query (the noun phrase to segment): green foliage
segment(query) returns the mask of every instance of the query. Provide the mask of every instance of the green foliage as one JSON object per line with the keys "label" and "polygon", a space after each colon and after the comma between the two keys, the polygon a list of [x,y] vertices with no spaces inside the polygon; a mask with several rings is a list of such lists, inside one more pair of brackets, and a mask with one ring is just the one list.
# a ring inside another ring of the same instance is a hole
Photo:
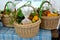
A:
{"label": "green foliage", "polygon": [[11,11],[7,5],[5,12],[6,10],[6,14],[8,15],[12,12]]}
{"label": "green foliage", "polygon": [[39,15],[40,19],[42,16],[42,11],[43,9],[42,8],[45,3],[49,3],[47,4],[51,5],[50,2],[46,1],[43,1],[40,6]]}
{"label": "green foliage", "polygon": [[17,16],[22,17],[24,16],[21,9],[20,8],[16,11],[18,11]]}
{"label": "green foliage", "polygon": [[21,21],[25,18],[23,14],[21,9],[20,8],[16,11],[19,11],[17,13],[17,17],[16,21],[19,23],[21,23]]}

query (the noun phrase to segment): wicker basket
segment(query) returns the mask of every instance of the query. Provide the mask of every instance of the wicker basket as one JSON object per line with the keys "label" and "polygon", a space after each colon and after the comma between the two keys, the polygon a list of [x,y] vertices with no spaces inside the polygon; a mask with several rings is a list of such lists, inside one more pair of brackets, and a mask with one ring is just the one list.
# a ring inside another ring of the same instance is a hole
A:
{"label": "wicker basket", "polygon": [[[34,37],[36,34],[37,36],[37,34],[39,30],[39,26],[41,22],[40,18],[37,22],[28,24],[19,24],[16,22],[14,22],[14,26],[17,34],[21,37],[26,38]],[[34,8],[31,6],[30,6],[30,7]],[[24,7],[23,5],[22,7]]]}
{"label": "wicker basket", "polygon": [[[50,17],[44,16],[40,16],[42,21],[41,24],[41,28],[50,30],[57,29],[58,22],[60,17],[59,16],[55,17]],[[47,2],[50,6],[51,5],[52,8],[52,5],[47,1],[46,1],[44,2],[43,2],[41,6],[40,9],[40,15],[42,15],[41,7],[43,6],[43,4]]]}
{"label": "wicker basket", "polygon": [[34,37],[36,34],[37,36],[37,34],[39,30],[39,26],[41,21],[39,20],[35,23],[23,25],[19,24],[15,22],[14,25],[15,29],[17,34],[19,34],[19,36],[26,38]]}
{"label": "wicker basket", "polygon": [[[13,23],[10,23],[11,19],[12,16],[8,15],[6,15],[6,5],[7,7],[8,3],[12,3],[15,7],[14,3],[13,3],[10,1],[8,1],[5,6],[4,10],[4,14],[3,12],[1,19],[2,18],[3,27],[4,26],[9,27],[13,27]],[[16,8],[15,11],[16,13]],[[14,19],[14,18],[13,17],[13,19]]]}
{"label": "wicker basket", "polygon": [[13,23],[11,26],[10,21],[11,18],[9,16],[5,16],[5,14],[2,18],[2,20],[3,26],[8,27],[13,27]]}
{"label": "wicker basket", "polygon": [[42,19],[41,28],[50,30],[57,29],[57,27],[59,20],[59,16],[55,17],[43,17],[42,15],[41,21]]}

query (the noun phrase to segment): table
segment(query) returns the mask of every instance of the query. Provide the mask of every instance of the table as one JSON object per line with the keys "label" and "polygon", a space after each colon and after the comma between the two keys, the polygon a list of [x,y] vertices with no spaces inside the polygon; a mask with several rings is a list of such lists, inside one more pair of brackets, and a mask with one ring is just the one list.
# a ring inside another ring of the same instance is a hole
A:
{"label": "table", "polygon": [[52,35],[51,37],[51,31],[49,30],[40,29],[38,34],[34,37],[30,38],[22,38],[18,36],[18,33],[17,35],[14,28],[2,27],[2,24],[0,22],[0,40],[51,40]]}

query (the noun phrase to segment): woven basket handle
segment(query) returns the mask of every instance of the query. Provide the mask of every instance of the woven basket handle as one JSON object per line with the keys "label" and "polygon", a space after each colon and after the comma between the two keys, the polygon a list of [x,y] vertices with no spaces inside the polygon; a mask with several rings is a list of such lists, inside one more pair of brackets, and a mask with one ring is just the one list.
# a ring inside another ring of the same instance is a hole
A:
{"label": "woven basket handle", "polygon": [[[26,3],[30,2],[30,4],[25,4],[18,9],[20,9],[27,6],[28,7],[29,7],[33,8],[34,14],[35,16],[37,12],[37,9],[36,11],[34,7],[30,5],[32,3],[29,1]],[[17,10],[15,18],[16,19],[18,12]]]}
{"label": "woven basket handle", "polygon": [[[13,2],[9,1],[8,1],[5,6],[4,9],[4,14],[6,14],[6,7],[9,3],[13,4],[14,7],[15,5]],[[16,12],[16,9],[15,10]]]}
{"label": "woven basket handle", "polygon": [[39,16],[41,19],[42,17],[42,8],[45,3],[49,3],[47,4],[51,5],[52,8],[52,4],[51,3],[47,1],[43,1],[41,5],[40,4]]}
{"label": "woven basket handle", "polygon": [[[31,5],[31,1],[27,1],[24,5]],[[21,7],[22,7],[22,6],[21,5]]]}
{"label": "woven basket handle", "polygon": [[33,10],[35,13],[36,15],[37,12],[33,6],[29,5],[25,5],[19,8],[22,8],[26,6],[33,8]]}

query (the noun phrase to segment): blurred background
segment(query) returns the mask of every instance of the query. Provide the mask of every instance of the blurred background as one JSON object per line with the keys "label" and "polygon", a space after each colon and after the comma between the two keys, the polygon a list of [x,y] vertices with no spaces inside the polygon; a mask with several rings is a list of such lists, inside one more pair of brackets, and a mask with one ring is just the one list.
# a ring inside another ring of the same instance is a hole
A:
{"label": "blurred background", "polygon": [[[22,4],[26,2],[27,1],[29,0],[26,0],[0,0],[0,9],[3,10],[4,9],[4,5],[5,5],[7,1],[11,1],[15,3],[16,4],[21,3]],[[60,10],[60,5],[59,4],[60,0],[46,0],[49,1],[53,4],[54,8],[57,8],[55,9]],[[39,7],[39,6],[42,1],[46,1],[45,0],[30,0],[31,1],[32,1],[32,5],[35,6],[35,7]],[[35,5],[33,5],[33,4],[34,4]]]}

